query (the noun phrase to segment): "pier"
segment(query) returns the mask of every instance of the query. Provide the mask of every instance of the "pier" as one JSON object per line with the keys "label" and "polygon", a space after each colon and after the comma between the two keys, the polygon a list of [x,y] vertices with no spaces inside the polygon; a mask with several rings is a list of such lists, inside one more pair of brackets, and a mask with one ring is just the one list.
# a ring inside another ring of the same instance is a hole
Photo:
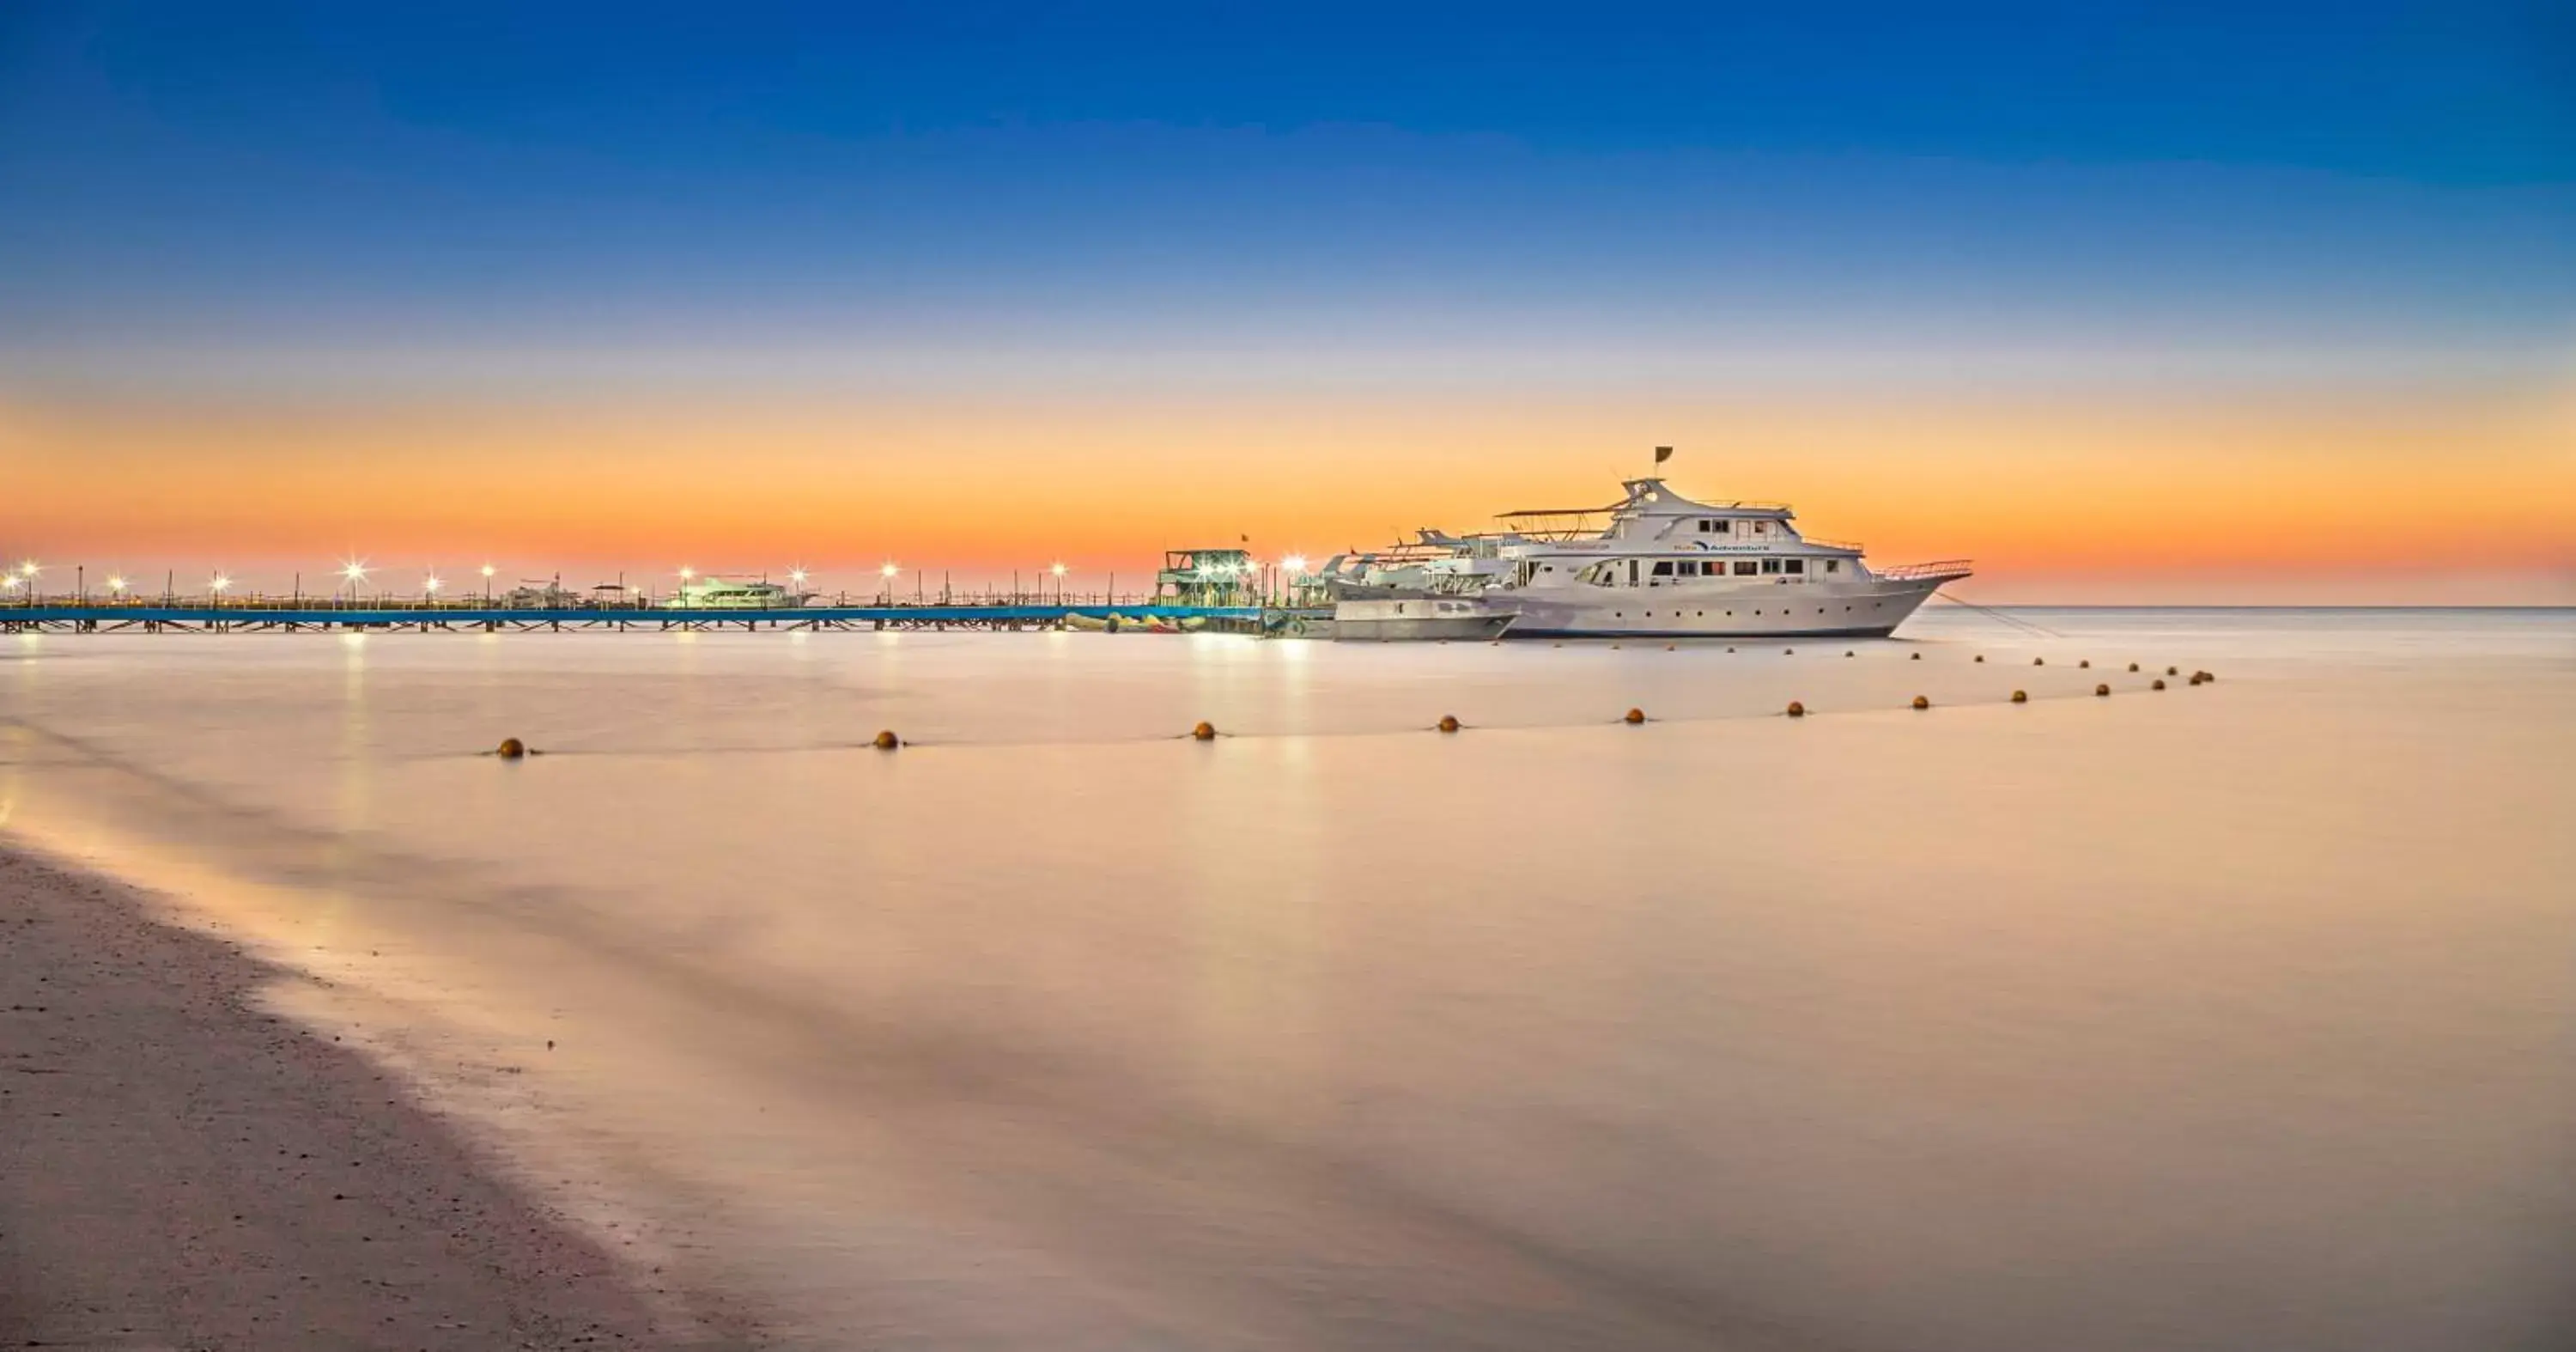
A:
{"label": "pier", "polygon": [[633,631],[741,631],[1026,630],[1061,628],[1078,619],[1123,626],[1196,622],[1206,630],[1240,633],[1267,633],[1300,612],[1256,605],[1201,605],[1005,602],[832,605],[768,608],[701,608],[658,606],[524,608],[476,604],[436,605],[222,604],[190,601],[0,606],[0,633],[404,631],[558,631],[570,629]]}

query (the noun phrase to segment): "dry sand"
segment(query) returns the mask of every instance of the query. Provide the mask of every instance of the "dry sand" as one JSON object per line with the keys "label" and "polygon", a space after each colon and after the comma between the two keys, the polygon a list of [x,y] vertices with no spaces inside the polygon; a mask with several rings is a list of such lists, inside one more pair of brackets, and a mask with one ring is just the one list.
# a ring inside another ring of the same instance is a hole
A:
{"label": "dry sand", "polygon": [[145,901],[121,886],[0,849],[0,1345],[115,1348],[384,1348],[737,1347],[751,1340],[640,1286],[648,1282],[502,1182],[489,1161],[360,1056],[258,1008],[257,991],[282,974],[221,940],[155,922]]}

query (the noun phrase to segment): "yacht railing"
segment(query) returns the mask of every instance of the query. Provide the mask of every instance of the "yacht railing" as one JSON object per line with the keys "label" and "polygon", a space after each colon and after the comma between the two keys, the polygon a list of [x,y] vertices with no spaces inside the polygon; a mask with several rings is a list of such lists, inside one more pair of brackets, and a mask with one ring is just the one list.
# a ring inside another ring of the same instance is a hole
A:
{"label": "yacht railing", "polygon": [[[1496,520],[1555,517],[1560,518],[1575,518],[1612,515],[1638,505],[1633,502],[1624,501],[1600,507],[1575,509],[1524,509],[1496,513]],[[1791,504],[1779,501],[1744,500],[1694,502],[1690,506],[1714,510],[1740,509],[1766,511],[1789,511]]]}
{"label": "yacht railing", "polygon": [[1940,576],[1965,575],[1972,571],[1972,559],[1953,559],[1925,563],[1898,565],[1874,569],[1876,577],[1889,580],[1913,580]]}

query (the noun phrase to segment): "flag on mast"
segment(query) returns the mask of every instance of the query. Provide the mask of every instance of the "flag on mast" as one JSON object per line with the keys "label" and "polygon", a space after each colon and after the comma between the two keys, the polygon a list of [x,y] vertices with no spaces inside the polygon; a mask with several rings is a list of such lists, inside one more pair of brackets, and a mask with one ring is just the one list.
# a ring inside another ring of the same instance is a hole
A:
{"label": "flag on mast", "polygon": [[1672,456],[1674,447],[1668,446],[1656,446],[1654,454],[1654,463],[1659,466],[1666,462]]}

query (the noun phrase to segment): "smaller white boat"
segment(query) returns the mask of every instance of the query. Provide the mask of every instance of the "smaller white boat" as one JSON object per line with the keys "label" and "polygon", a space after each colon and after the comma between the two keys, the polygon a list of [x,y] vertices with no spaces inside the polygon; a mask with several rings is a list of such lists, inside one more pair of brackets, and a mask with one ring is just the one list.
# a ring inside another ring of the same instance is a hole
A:
{"label": "smaller white boat", "polygon": [[1342,641],[1410,641],[1496,638],[1513,623],[1515,616],[1471,597],[1420,595],[1389,599],[1345,599],[1335,603],[1331,636]]}

